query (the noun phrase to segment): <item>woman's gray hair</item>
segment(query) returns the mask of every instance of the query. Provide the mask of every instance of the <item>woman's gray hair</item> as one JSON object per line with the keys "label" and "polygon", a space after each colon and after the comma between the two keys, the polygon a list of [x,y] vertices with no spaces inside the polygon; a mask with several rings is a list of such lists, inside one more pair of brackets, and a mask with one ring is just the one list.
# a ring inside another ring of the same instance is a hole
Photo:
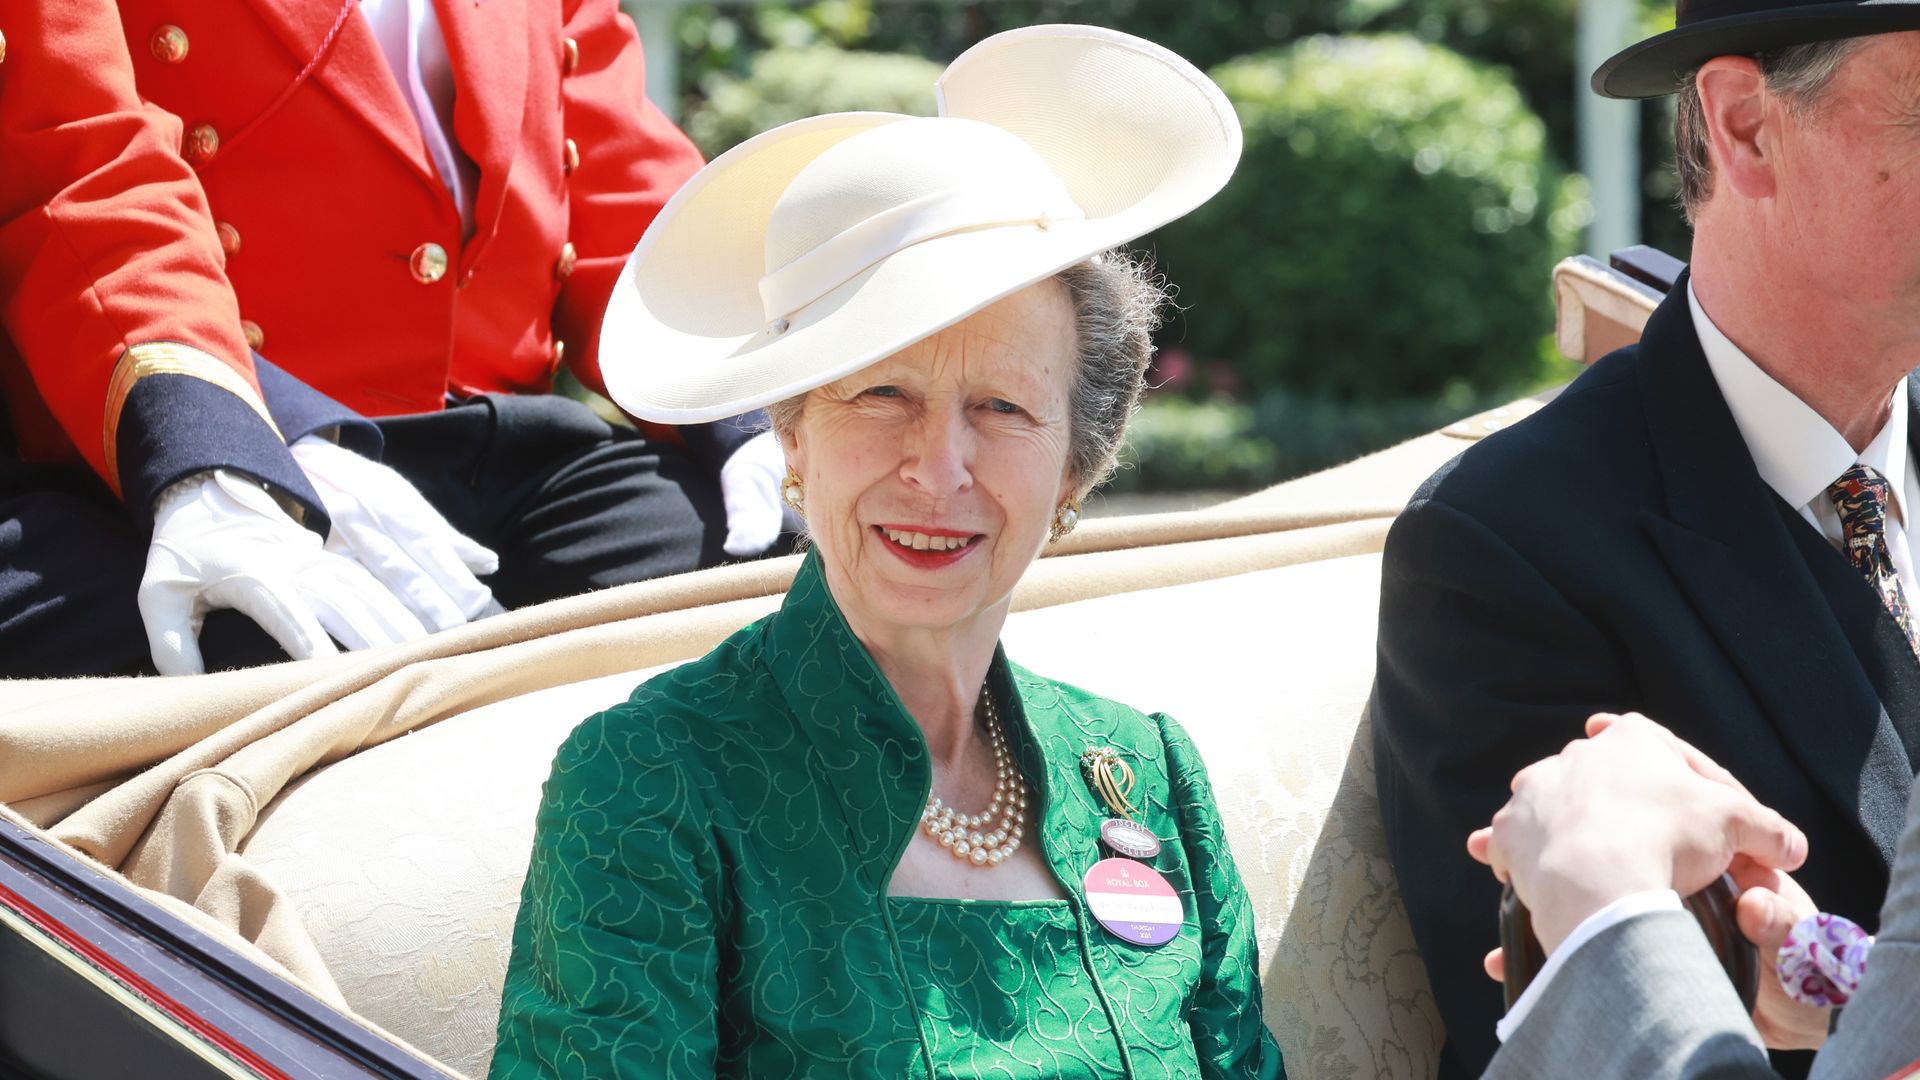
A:
{"label": "woman's gray hair", "polygon": [[[1145,255],[1113,249],[1061,271],[1054,278],[1067,288],[1075,315],[1077,361],[1069,398],[1070,429],[1069,462],[1077,496],[1083,496],[1113,472],[1127,425],[1138,406],[1152,352],[1152,338],[1169,293]],[[783,434],[793,431],[805,407],[805,393],[768,406],[772,429]]]}
{"label": "woman's gray hair", "polygon": [[[1794,114],[1802,117],[1818,106],[1828,85],[1844,61],[1865,41],[1861,36],[1790,46],[1758,54],[1755,58],[1765,78],[1767,90],[1782,98]],[[1712,191],[1713,177],[1704,107],[1697,87],[1697,70],[1684,74],[1677,89],[1675,124],[1675,165],[1679,182],[1681,206],[1691,225]]]}

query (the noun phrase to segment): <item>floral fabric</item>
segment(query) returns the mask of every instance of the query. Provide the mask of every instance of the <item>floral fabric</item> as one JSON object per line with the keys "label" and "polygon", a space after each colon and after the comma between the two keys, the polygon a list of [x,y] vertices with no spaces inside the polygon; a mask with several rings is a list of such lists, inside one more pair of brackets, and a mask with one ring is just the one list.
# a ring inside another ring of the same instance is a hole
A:
{"label": "floral fabric", "polygon": [[[1252,918],[1198,754],[1178,725],[1020,670],[997,653],[988,678],[1038,809],[1037,841],[1068,898],[1063,901],[1004,904],[887,897],[886,883],[915,830],[932,781],[924,739],[830,599],[815,553],[804,563],[781,612],[738,633],[710,655],[642,684],[627,703],[585,720],[562,747],[545,788],[504,991],[492,1077],[977,1077],[1277,1078],[1284,1075],[1278,1050],[1263,1025]],[[1079,772],[1080,753],[1098,743],[1125,753],[1139,779],[1134,800],[1165,846],[1153,864],[1180,895],[1186,919],[1177,938],[1155,950],[1109,936],[1088,913],[1081,878],[1101,856],[1096,837],[1105,812]]]}

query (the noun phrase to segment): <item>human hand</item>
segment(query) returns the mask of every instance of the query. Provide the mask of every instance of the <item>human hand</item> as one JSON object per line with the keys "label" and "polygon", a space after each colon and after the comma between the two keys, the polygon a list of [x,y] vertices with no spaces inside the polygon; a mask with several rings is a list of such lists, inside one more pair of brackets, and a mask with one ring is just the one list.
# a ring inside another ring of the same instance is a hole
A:
{"label": "human hand", "polygon": [[232,608],[254,620],[295,660],[337,654],[334,638],[353,649],[423,637],[427,629],[379,582],[353,560],[325,550],[320,537],[296,523],[259,484],[225,469],[196,474],[165,489],[155,503],[153,535],[137,600],[157,670],[166,675],[200,673],[206,669],[197,639],[206,614],[213,609]]}
{"label": "human hand", "polygon": [[1796,1001],[1787,995],[1775,971],[1778,952],[1795,923],[1818,912],[1813,899],[1785,872],[1740,857],[1729,870],[1741,890],[1735,916],[1742,934],[1757,948],[1759,955],[1759,989],[1753,1014],[1754,1025],[1770,1049],[1818,1049],[1826,1042],[1832,1010]]}
{"label": "human hand", "polygon": [[404,477],[389,467],[317,436],[297,439],[289,449],[321,498],[333,525],[326,549],[357,561],[405,605],[422,624],[434,631],[460,626],[494,607],[491,591],[476,578],[498,570],[498,556],[458,531]]}
{"label": "human hand", "polygon": [[1529,766],[1513,777],[1513,796],[1486,828],[1474,832],[1468,839],[1468,852],[1513,886],[1531,913],[1536,936],[1549,955],[1582,920],[1619,898],[1638,892],[1671,889],[1687,895],[1713,881],[1742,853],[1767,868],[1792,870],[1805,859],[1806,839],[1795,826],[1756,800],[1721,767],[1646,717],[1602,715],[1589,720],[1589,738],[1572,742],[1559,754]]}
{"label": "human hand", "polygon": [[779,536],[783,515],[780,491],[786,468],[785,457],[777,436],[770,431],[758,434],[734,451],[721,468],[719,479],[729,529],[722,549],[731,556],[742,557],[757,555],[767,550]]}

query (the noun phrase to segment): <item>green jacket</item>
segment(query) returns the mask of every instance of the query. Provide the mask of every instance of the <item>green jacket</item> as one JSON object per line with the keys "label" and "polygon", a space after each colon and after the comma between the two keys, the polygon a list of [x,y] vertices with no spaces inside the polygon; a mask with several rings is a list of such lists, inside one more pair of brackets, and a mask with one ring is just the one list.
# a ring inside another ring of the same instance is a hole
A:
{"label": "green jacket", "polygon": [[[1069,898],[1009,903],[888,898],[885,888],[927,802],[931,771],[922,734],[831,600],[815,554],[806,560],[780,612],[737,633],[707,656],[647,681],[623,704],[583,721],[560,750],[545,790],[507,973],[491,1077],[999,1077],[1283,1077],[1279,1053],[1262,1022],[1254,926],[1199,755],[1178,725],[1013,667],[997,652],[988,676],[1039,809],[1038,843]],[[1097,828],[1107,814],[1078,767],[1082,750],[1098,743],[1123,751],[1139,779],[1132,799],[1165,846],[1153,863],[1181,897],[1186,923],[1171,943],[1147,949],[1110,936],[1088,913],[1081,878],[1100,856]]]}

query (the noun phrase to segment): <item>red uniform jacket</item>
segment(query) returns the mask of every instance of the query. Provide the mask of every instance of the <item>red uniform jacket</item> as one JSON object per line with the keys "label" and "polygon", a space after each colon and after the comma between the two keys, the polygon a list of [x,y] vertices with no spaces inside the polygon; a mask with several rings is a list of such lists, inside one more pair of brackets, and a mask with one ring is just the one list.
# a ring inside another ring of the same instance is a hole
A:
{"label": "red uniform jacket", "polygon": [[[0,244],[0,279],[16,296],[7,323],[34,389],[70,441],[112,482],[124,479],[128,465],[112,466],[127,399],[148,376],[184,374],[235,391],[252,383],[246,345],[346,406],[373,416],[440,409],[448,392],[547,390],[562,358],[588,387],[601,388],[596,341],[601,313],[621,264],[664,201],[701,163],[693,145],[645,99],[639,39],[613,0],[435,0],[455,76],[454,140],[477,167],[474,233],[463,241],[458,207],[430,161],[419,127],[355,0],[120,0],[114,35],[122,37],[120,65],[73,58],[48,63],[47,85],[22,96],[16,60],[27,44],[2,21],[13,54],[0,69],[0,117],[16,109],[11,99],[88,95],[102,116],[142,115],[146,135],[115,155],[134,178],[171,177],[129,193],[94,184],[91,223],[115,256],[44,261],[53,244]],[[220,363],[139,364],[128,347],[156,340],[186,341]],[[131,277],[137,319],[91,297],[116,266]],[[126,140],[109,126],[89,123],[60,161]],[[0,11],[80,7],[65,0],[0,0]],[[103,54],[98,25],[57,28]],[[135,95],[166,115],[141,114]],[[22,378],[6,376],[10,405]],[[23,455],[45,456],[45,446],[23,445]],[[183,160],[195,176],[176,177]]]}

